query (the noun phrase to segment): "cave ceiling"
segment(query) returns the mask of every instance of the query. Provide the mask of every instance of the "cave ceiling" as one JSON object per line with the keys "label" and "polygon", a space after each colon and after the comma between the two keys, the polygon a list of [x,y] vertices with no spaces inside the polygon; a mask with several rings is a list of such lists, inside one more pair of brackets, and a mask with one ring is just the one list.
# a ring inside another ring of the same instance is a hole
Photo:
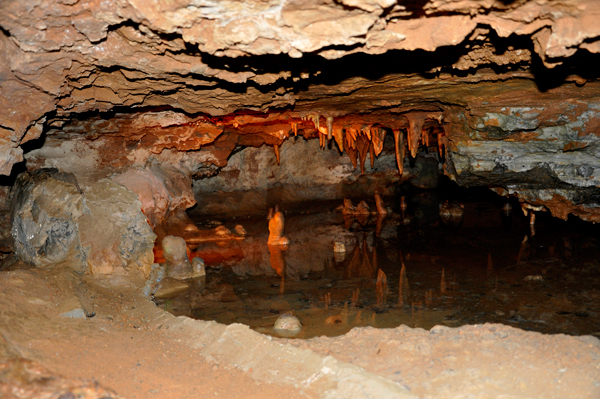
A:
{"label": "cave ceiling", "polygon": [[600,59],[600,1],[506,0],[343,0],[189,1],[93,0],[19,1],[0,1],[0,174],[9,175],[30,144],[43,139],[46,150],[31,151],[27,166],[48,166],[48,154],[87,157],[93,161],[88,173],[123,168],[154,156],[184,165],[192,172],[207,164],[223,166],[236,146],[280,145],[291,134],[333,142],[360,162],[366,150],[377,152],[386,133],[406,142],[406,156],[413,156],[420,146],[437,142],[447,175],[463,185],[485,185],[504,195],[518,195],[522,201],[545,206],[554,214],[565,219],[570,212],[587,220],[600,221],[600,142],[600,86],[597,66]]}

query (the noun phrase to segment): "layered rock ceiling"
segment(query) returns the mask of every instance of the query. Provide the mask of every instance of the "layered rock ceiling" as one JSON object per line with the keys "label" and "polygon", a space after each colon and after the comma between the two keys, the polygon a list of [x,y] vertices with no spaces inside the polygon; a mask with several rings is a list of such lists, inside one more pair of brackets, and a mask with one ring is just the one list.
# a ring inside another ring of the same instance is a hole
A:
{"label": "layered rock ceiling", "polygon": [[520,201],[545,207],[561,219],[571,213],[589,221],[600,221],[600,88],[598,66],[600,47],[600,2],[593,0],[411,0],[261,0],[243,1],[167,0],[45,0],[29,1],[3,0],[0,23],[0,174],[10,175],[14,165],[27,159],[27,167],[54,166],[77,175],[83,183],[154,160],[171,164],[200,179],[226,165],[228,157],[241,147],[271,145],[279,159],[279,146],[291,136],[319,139],[322,147],[345,152],[358,168],[381,153],[385,137],[394,137],[398,168],[401,175],[405,160],[424,150],[439,154],[445,173],[462,185],[485,185],[504,195],[518,195]]}

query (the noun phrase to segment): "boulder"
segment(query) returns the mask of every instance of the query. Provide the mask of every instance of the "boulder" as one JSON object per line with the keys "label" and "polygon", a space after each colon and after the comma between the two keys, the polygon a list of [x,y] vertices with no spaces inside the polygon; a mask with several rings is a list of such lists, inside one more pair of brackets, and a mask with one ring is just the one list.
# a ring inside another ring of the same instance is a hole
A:
{"label": "boulder", "polygon": [[141,205],[137,196],[121,185],[107,179],[100,180],[82,192],[74,176],[54,169],[42,169],[23,173],[18,178],[12,193],[11,216],[11,232],[14,239],[16,257],[38,267],[51,266],[63,262],[79,272],[90,272],[94,274],[127,273],[131,271],[142,272],[148,276],[153,260],[153,248],[155,236],[141,211]]}
{"label": "boulder", "polygon": [[108,179],[101,179],[85,191],[85,203],[89,211],[79,219],[80,239],[87,256],[87,263],[90,270],[93,274],[107,274],[128,269],[142,270],[145,276],[149,275],[154,258],[153,249],[156,237],[141,210],[141,204],[137,195],[123,186]]}
{"label": "boulder", "polygon": [[73,265],[78,271],[83,271],[85,255],[80,245],[78,220],[87,210],[83,195],[76,184],[75,177],[71,174],[62,173],[55,169],[48,168],[19,174],[12,192],[11,215],[11,231],[14,241],[15,254],[19,259],[39,267],[47,266],[71,259],[79,258],[81,260]]}

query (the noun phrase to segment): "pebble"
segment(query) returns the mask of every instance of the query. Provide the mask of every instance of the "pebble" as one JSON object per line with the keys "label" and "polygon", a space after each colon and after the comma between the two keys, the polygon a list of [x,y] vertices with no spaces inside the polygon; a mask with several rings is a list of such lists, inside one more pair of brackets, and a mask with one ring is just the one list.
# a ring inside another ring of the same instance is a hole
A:
{"label": "pebble", "polygon": [[295,334],[299,333],[302,328],[302,325],[297,317],[290,314],[284,314],[279,316],[275,322],[274,327],[275,332],[279,333],[279,334],[283,333],[287,335],[290,334]]}

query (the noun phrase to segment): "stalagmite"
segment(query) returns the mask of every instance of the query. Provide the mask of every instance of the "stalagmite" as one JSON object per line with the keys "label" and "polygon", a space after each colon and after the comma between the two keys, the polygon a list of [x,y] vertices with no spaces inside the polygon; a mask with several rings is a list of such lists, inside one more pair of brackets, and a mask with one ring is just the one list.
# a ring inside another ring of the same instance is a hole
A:
{"label": "stalagmite", "polygon": [[384,272],[380,268],[378,271],[376,286],[377,306],[380,307],[386,302],[387,296],[389,294],[389,290],[387,284],[387,278]]}
{"label": "stalagmite", "polygon": [[327,137],[328,141],[330,141],[332,137],[333,133],[333,117],[329,116],[326,118],[327,130]]}
{"label": "stalagmite", "polygon": [[280,165],[280,156],[279,145],[275,144],[273,146],[274,151],[276,156],[277,164]]}
{"label": "stalagmite", "polygon": [[269,232],[268,245],[288,245],[290,240],[283,236],[284,226],[284,217],[281,212],[277,212],[269,222]]}
{"label": "stalagmite", "polygon": [[397,164],[400,176],[403,174],[403,166],[404,162],[405,150],[404,136],[399,129],[394,129],[393,131],[395,143],[395,151]]}
{"label": "stalagmite", "polygon": [[357,145],[358,149],[360,166],[361,170],[361,175],[365,175],[365,167],[364,165],[369,148],[370,142],[366,135],[363,133],[364,134],[359,134],[357,141]]}

